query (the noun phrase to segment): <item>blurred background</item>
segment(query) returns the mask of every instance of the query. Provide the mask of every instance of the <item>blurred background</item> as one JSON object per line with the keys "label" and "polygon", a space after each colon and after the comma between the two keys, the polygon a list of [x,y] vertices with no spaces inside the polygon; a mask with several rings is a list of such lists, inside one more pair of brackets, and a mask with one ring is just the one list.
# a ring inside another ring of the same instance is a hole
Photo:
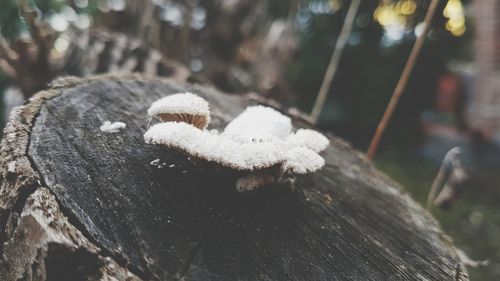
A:
{"label": "blurred background", "polygon": [[[65,75],[86,76],[101,73],[139,73],[211,85],[231,94],[243,94],[254,92],[310,114],[351,3],[347,0],[85,0],[0,0],[0,85],[2,126],[6,123],[10,110],[50,83],[54,78]],[[471,258],[469,270],[472,280],[500,280],[500,176],[500,161],[490,155],[498,155],[498,138],[500,134],[500,2],[495,0],[470,1],[464,0],[441,0],[424,45],[400,102],[388,126],[374,161],[376,166],[402,185],[415,199],[424,205],[432,183],[447,152],[456,145],[464,149],[465,174],[475,169],[482,173],[478,178],[461,182],[453,191],[457,196],[431,210],[458,247]],[[424,16],[430,4],[430,0],[364,0],[358,8],[331,86],[317,123],[319,127],[347,140],[360,150],[366,151],[418,35],[422,34]],[[488,261],[474,265],[474,260]]]}

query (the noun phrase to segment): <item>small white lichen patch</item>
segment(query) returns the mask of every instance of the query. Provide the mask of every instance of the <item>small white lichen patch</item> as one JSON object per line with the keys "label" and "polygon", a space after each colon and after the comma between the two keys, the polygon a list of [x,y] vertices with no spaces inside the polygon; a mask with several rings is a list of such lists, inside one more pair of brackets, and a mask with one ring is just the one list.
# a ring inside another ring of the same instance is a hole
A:
{"label": "small white lichen patch", "polygon": [[120,131],[125,128],[126,128],[126,124],[122,122],[116,122],[104,121],[102,125],[99,127],[100,131],[108,133],[116,133]]}
{"label": "small white lichen patch", "polygon": [[329,140],[322,134],[313,130],[301,129],[292,134],[292,120],[271,107],[259,106],[249,107],[226,126],[222,133],[215,130],[205,130],[206,124],[199,126],[199,122],[192,122],[186,115],[210,115],[208,103],[200,97],[190,94],[177,94],[162,99],[154,103],[148,111],[149,116],[168,113],[176,113],[184,118],[159,118],[165,122],[154,125],[145,133],[144,138],[147,143],[164,145],[171,148],[182,151],[195,158],[213,162],[225,167],[240,171],[245,171],[245,175],[236,182],[237,191],[250,191],[278,180],[284,175],[312,173],[322,168],[325,163],[323,158],[318,154],[328,146]]}
{"label": "small white lichen patch", "polygon": [[162,163],[160,159],[156,159],[152,161],[151,160],[150,165],[156,166],[158,168],[163,168],[166,164],[167,163]]}

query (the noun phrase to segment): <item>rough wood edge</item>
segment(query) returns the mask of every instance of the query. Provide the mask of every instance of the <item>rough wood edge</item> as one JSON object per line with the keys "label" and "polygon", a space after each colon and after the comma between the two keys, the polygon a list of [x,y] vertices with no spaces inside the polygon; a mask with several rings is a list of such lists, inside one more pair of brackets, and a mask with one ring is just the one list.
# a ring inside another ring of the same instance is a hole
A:
{"label": "rough wood edge", "polygon": [[[123,260],[119,263],[82,233],[77,227],[70,222],[54,196],[44,185],[41,176],[35,168],[27,152],[29,144],[31,129],[42,106],[47,101],[60,95],[64,89],[104,79],[113,80],[137,80],[146,81],[151,79],[136,75],[121,76],[103,75],[83,79],[72,77],[59,78],[52,82],[49,89],[40,92],[35,95],[24,105],[14,109],[4,130],[4,135],[0,145],[0,240],[1,244],[0,274],[1,280],[45,280],[46,275],[44,260],[55,248],[60,253],[70,255],[76,253],[87,253],[88,262],[99,266],[92,271],[91,280],[142,280],[136,274],[142,275],[135,270],[131,270]],[[29,233],[37,233],[40,237],[36,240]],[[168,79],[154,79],[158,80],[170,80]]]}
{"label": "rough wood edge", "polygon": [[23,210],[18,219],[17,225],[10,238],[3,246],[3,259],[0,264],[2,280],[46,280],[53,275],[58,275],[64,272],[66,279],[75,279],[84,274],[91,280],[110,280],[114,277],[118,280],[137,281],[141,279],[109,257],[101,256],[101,249],[88,240],[77,228],[70,223],[68,219],[61,211],[54,195],[46,187],[39,187],[27,198]]}
{"label": "rough wood edge", "polygon": [[[76,240],[71,243],[61,240],[54,241],[47,239],[35,252],[40,257],[40,249],[46,256],[49,244],[53,242],[73,251],[82,248],[93,255],[96,262],[101,264],[99,271],[101,275],[98,280],[110,280],[114,278],[121,280],[142,280],[132,273],[123,262],[119,263],[101,251],[100,247],[96,245],[66,218],[55,197],[44,185],[38,172],[34,168],[27,152],[32,127],[44,103],[62,94],[63,90],[78,85],[84,85],[100,80],[129,81],[133,80],[142,81],[168,82],[174,80],[167,78],[153,78],[136,74],[120,76],[106,74],[87,78],[65,77],[54,80],[50,85],[49,89],[39,92],[31,98],[28,103],[14,109],[4,130],[4,136],[0,144],[0,231],[1,253],[3,257],[0,261],[0,274],[4,273],[5,267],[10,261],[5,258],[10,246],[16,243],[22,243],[17,234],[41,227],[46,236],[52,236],[59,231],[67,230],[60,235],[72,235]],[[30,209],[31,201],[41,197],[48,198],[48,205],[57,218],[64,227],[55,229],[42,224],[23,223],[24,217],[30,217],[35,210]],[[457,266],[455,277],[455,281],[465,281],[469,280],[467,271],[461,262],[450,237],[445,234],[435,219],[425,210],[421,207],[423,216],[435,223],[434,230],[438,232],[440,238],[450,250],[459,262]],[[378,172],[362,153],[353,148],[349,143],[337,138],[333,138],[332,142],[353,152],[368,169],[371,174],[377,173],[377,178],[396,187],[401,191],[401,187],[383,174]],[[272,106],[278,109],[284,110],[279,104],[271,100],[259,99],[248,95],[248,99]],[[309,120],[292,110],[287,110],[288,114],[298,121],[310,124]],[[36,256],[23,257],[24,260],[35,262],[37,266],[44,266]],[[189,84],[175,81],[178,85]],[[5,280],[18,280],[16,279],[1,279]],[[74,243],[78,240],[80,244]],[[53,200],[49,200],[50,195]],[[35,271],[31,269],[31,274]]]}

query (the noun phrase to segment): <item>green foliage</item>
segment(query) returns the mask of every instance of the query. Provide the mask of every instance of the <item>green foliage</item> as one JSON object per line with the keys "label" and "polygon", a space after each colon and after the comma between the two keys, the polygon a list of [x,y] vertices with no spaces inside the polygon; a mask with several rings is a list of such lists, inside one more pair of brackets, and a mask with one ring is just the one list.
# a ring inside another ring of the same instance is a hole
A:
{"label": "green foliage", "polygon": [[[489,190],[476,186],[467,186],[457,198],[450,209],[444,210],[436,208],[432,209],[433,214],[441,224],[447,234],[451,236],[456,246],[465,251],[473,260],[489,260],[490,266],[475,268],[468,268],[471,280],[499,280],[500,276],[498,269],[500,262],[500,207],[498,203],[498,190]],[[382,153],[377,157],[376,166],[402,185],[417,201],[424,205],[433,179],[439,170],[437,164],[419,156],[415,151],[403,152],[396,150],[389,150]]]}
{"label": "green foliage", "polygon": [[11,39],[17,37],[22,29],[24,28],[23,23],[19,15],[18,2],[17,0],[3,0],[2,6],[0,10],[0,30],[5,37]]}

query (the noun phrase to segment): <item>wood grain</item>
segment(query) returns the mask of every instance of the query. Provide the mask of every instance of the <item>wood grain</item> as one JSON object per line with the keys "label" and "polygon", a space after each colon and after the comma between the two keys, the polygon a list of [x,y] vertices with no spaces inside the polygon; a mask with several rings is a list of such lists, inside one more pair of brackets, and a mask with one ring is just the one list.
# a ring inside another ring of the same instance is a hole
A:
{"label": "wood grain", "polygon": [[[244,97],[224,95],[212,89],[162,80],[146,80],[138,77],[120,78],[102,77],[73,82],[54,89],[57,94],[42,102],[30,128],[27,156],[40,181],[56,198],[61,211],[86,239],[96,247],[99,258],[106,257],[141,280],[426,280],[468,280],[451,243],[433,219],[394,184],[364,160],[358,152],[333,136],[330,147],[323,153],[327,166],[314,175],[298,177],[284,184],[274,185],[254,192],[239,194],[234,187],[235,175],[229,171],[213,171],[192,163],[187,157],[169,149],[145,144],[142,136],[149,122],[146,112],[149,105],[160,97],[182,91],[192,91],[206,98],[211,103],[212,117],[210,128],[221,129],[248,105],[255,103]],[[105,120],[126,122],[127,127],[119,133],[110,134],[99,131],[99,127]],[[161,169],[149,163],[156,159],[165,164]],[[3,213],[15,213],[15,207],[6,206]],[[5,235],[7,241],[15,240],[15,235]],[[296,119],[296,127],[308,126]]]}

